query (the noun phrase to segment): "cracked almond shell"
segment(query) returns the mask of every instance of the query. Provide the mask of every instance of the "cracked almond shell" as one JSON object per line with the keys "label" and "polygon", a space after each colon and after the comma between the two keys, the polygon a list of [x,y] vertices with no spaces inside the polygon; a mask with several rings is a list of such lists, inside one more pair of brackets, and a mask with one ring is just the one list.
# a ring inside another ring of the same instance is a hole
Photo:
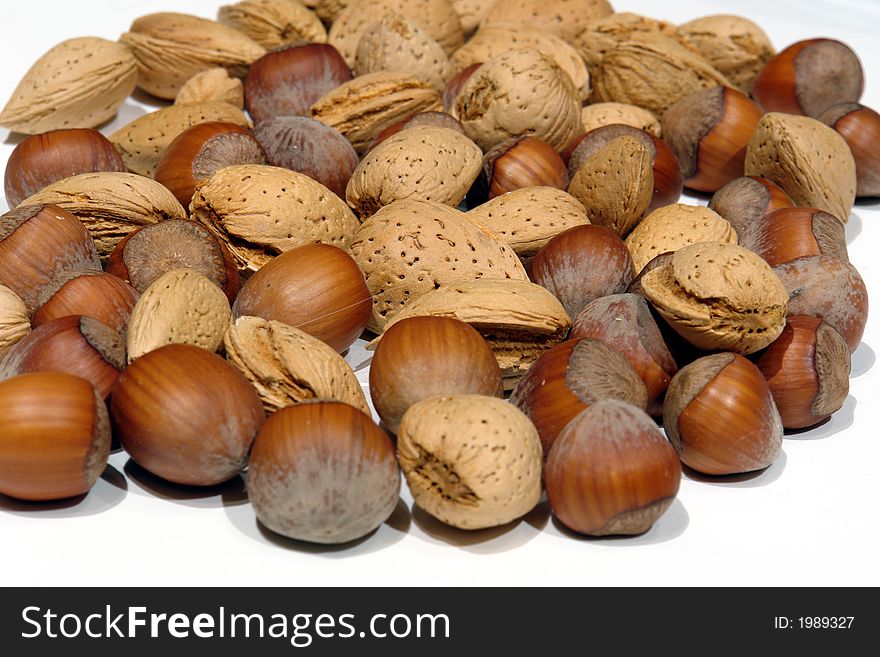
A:
{"label": "cracked almond shell", "polygon": [[326,42],[327,38],[326,30],[318,17],[298,1],[286,0],[243,0],[233,4],[221,6],[218,12],[218,21],[245,34],[261,46],[270,50],[301,41],[316,43]]}
{"label": "cracked almond shell", "polygon": [[6,286],[0,285],[0,359],[19,341],[31,331],[31,325],[27,308],[21,298]]}
{"label": "cracked almond shell", "polygon": [[215,101],[227,103],[238,109],[244,109],[244,88],[241,80],[230,76],[227,70],[221,67],[207,69],[190,77],[183,85],[175,98],[175,105]]}

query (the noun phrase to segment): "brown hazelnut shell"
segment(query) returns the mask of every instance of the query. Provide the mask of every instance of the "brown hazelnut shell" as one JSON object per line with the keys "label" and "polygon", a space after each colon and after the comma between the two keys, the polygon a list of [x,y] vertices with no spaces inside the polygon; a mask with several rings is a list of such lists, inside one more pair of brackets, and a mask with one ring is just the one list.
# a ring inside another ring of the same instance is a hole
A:
{"label": "brown hazelnut shell", "polygon": [[880,153],[876,147],[880,140],[880,115],[872,109],[856,103],[846,103],[829,107],[819,119],[836,130],[848,144],[855,160],[857,175],[857,197],[871,197],[880,196]]}
{"label": "brown hazelnut shell", "polygon": [[116,331],[123,332],[139,294],[131,285],[113,275],[98,271],[73,271],[67,273],[45,288],[39,304],[32,317],[32,323],[35,328],[54,319],[70,315],[84,315],[95,319]]}
{"label": "brown hazelnut shell", "polygon": [[781,209],[794,207],[794,203],[785,191],[766,178],[755,176],[742,176],[731,181],[714,193],[708,207],[729,222],[738,235],[742,235],[751,223],[767,214]]}
{"label": "brown hazelnut shell", "polygon": [[770,213],[753,222],[740,236],[740,245],[753,251],[762,257],[772,266],[779,265],[805,256],[824,255],[845,261],[848,259],[844,224],[836,217],[826,212],[812,208],[787,208]]}
{"label": "brown hazelnut shell", "polygon": [[483,168],[467,197],[469,207],[474,207],[479,204],[508,192],[527,187],[544,186],[565,190],[568,186],[569,177],[566,165],[557,151],[544,141],[530,136],[521,136],[496,145],[483,157]]}

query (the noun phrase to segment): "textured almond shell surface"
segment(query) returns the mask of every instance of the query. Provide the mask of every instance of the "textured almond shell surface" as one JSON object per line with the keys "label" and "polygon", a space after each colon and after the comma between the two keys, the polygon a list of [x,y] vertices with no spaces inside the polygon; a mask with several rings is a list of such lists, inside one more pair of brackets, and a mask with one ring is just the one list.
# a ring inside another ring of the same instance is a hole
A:
{"label": "textured almond shell surface", "polygon": [[381,71],[358,77],[337,87],[318,100],[311,108],[312,117],[337,130],[347,138],[359,153],[363,153],[383,129],[416,113],[442,110],[441,94],[428,83],[408,73]]}
{"label": "textured almond shell surface", "polygon": [[299,41],[314,43],[324,43],[327,39],[326,30],[318,17],[306,7],[295,0],[243,0],[233,4],[221,6],[218,12],[218,21],[243,33],[268,50],[274,49]]}
{"label": "textured almond shell surface", "polygon": [[319,242],[346,248],[360,223],[342,200],[327,188],[303,174],[286,169],[262,165],[236,165],[221,169],[197,186],[190,206],[191,218],[203,224],[227,245],[240,271],[256,271],[276,255],[302,245]]}
{"label": "textured almond shell surface", "polygon": [[736,232],[731,225],[718,214],[704,206],[694,206],[683,204],[673,204],[658,209],[649,214],[632,232],[625,241],[633,260],[636,272],[640,272],[653,258],[667,252],[672,252],[687,245],[704,242],[720,242],[734,244],[738,241]]}
{"label": "textured almond shell surface", "polygon": [[199,103],[215,101],[226,103],[240,110],[244,108],[244,95],[243,84],[240,79],[231,77],[226,69],[219,67],[206,70],[196,74],[187,80],[181,88],[175,99],[175,104]]}
{"label": "textured almond shell surface", "polygon": [[580,99],[570,77],[558,67],[553,58],[535,50],[519,48],[507,51],[485,63],[472,74],[456,98],[452,114],[461,121],[467,134],[485,151],[510,138],[528,134],[541,139],[557,150],[562,150],[581,132]]}
{"label": "textured almond shell surface", "polygon": [[479,26],[493,5],[492,0],[450,0],[459,18],[465,35],[473,33]]}
{"label": "textured almond shell surface", "polygon": [[548,31],[572,43],[577,34],[592,21],[613,14],[613,9],[607,0],[502,0],[488,3],[492,5],[482,25],[492,25],[496,23],[513,23]]}
{"label": "textured almond shell surface", "polygon": [[174,99],[184,83],[194,75],[206,69],[222,67],[239,77],[244,75],[249,64],[265,54],[265,49],[241,32],[212,20],[180,13],[165,12],[146,15],[134,20],[129,31],[120,36],[120,41],[130,47],[137,61],[138,75],[138,84],[143,90],[160,98]]}
{"label": "textured almond shell surface", "polygon": [[186,269],[177,269],[162,275],[141,295],[133,309],[127,326],[126,337],[129,362],[151,351],[168,344],[188,344],[216,352],[223,344],[223,339],[231,321],[231,311],[227,297],[219,287],[200,273]]}
{"label": "textured almond shell surface", "polygon": [[78,175],[63,179],[48,186],[22,203],[28,205],[52,203],[75,215],[87,228],[95,241],[97,251],[102,260],[106,260],[121,239],[138,227],[169,219],[187,219],[186,212],[170,191],[152,179],[130,173],[114,172],[99,172]]}
{"label": "textured almond shell surface", "polygon": [[662,134],[661,122],[648,110],[630,104],[609,102],[587,105],[582,110],[581,115],[584,132],[589,132],[597,128],[614,124],[623,124],[643,130],[656,137],[660,138]]}
{"label": "textured almond shell surface", "polygon": [[355,170],[347,186],[346,199],[351,207],[362,217],[371,215],[383,206],[398,200],[411,198],[457,206],[464,198],[481,169],[483,154],[479,147],[466,136],[452,129],[424,126],[406,129],[382,142],[367,154]]}
{"label": "textured almond shell surface", "polygon": [[686,339],[700,349],[732,351],[745,354],[753,353],[772,343],[784,329],[788,298],[788,294],[779,278],[762,258],[744,248],[733,244],[702,243],[685,247],[677,251],[669,264],[649,272],[642,280],[642,287],[647,298],[674,329]]}
{"label": "textured almond shell surface", "polygon": [[528,281],[527,273],[515,253],[490,230],[468,219],[465,214],[443,204],[413,200],[402,200],[384,207],[360,226],[351,242],[350,253],[363,271],[367,285],[373,297],[373,313],[368,327],[379,333],[393,315],[422,294],[454,283],[481,278],[501,278]]}
{"label": "textured almond shell surface", "polygon": [[64,41],[52,48],[33,64],[19,83],[0,116],[0,125],[16,132],[34,134],[65,128],[92,128],[110,120],[134,89],[137,76],[136,59],[124,44],[95,37],[82,37]]}
{"label": "textured almond shell surface", "polygon": [[0,359],[20,340],[26,336],[31,331],[31,324],[27,308],[21,298],[7,287],[0,285]]}
{"label": "textured almond shell surface", "polygon": [[362,388],[356,376],[344,359],[333,349],[320,340],[300,330],[279,322],[248,316],[238,318],[229,328],[224,339],[227,360],[246,376],[257,391],[268,413],[309,399],[332,399],[347,403],[369,415],[370,411]]}
{"label": "textured almond shell surface", "polygon": [[559,189],[544,186],[521,188],[494,198],[470,210],[467,216],[492,230],[522,258],[532,257],[555,236],[572,227],[589,223],[584,205],[573,196]]}
{"label": "textured almond shell surface", "polygon": [[221,121],[247,127],[249,123],[241,109],[227,103],[218,101],[207,101],[195,103],[177,104],[165,107],[140,117],[113,133],[109,138],[121,153],[129,171],[152,178],[160,160],[169,145],[180,133],[197,124],[210,121]]}
{"label": "textured almond shell surface", "polygon": [[540,501],[542,449],[536,429],[525,415],[511,404],[496,398],[473,395],[457,395],[448,397],[433,397],[416,403],[404,415],[398,436],[398,457],[415,501],[422,509],[446,524],[465,529],[479,529],[508,523],[528,513]]}
{"label": "textured almond shell surface", "polygon": [[827,211],[842,221],[847,221],[855,200],[857,183],[855,162],[850,149],[843,137],[830,127],[812,118],[779,113],[767,113],[758,124],[746,150],[745,175],[764,177],[779,185],[791,198],[797,206],[812,207]]}

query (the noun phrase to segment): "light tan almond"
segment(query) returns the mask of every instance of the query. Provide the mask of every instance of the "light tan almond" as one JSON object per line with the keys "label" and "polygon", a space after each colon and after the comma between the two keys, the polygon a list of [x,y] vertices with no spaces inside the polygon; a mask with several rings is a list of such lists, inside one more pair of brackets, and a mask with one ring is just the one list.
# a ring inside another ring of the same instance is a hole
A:
{"label": "light tan almond", "polygon": [[240,31],[268,50],[299,42],[324,43],[327,39],[327,33],[320,19],[304,5],[296,0],[242,0],[233,4],[221,6],[218,12],[218,22]]}
{"label": "light tan almond", "polygon": [[493,4],[493,0],[451,0],[453,7],[458,15],[465,35],[469,35],[476,31],[485,17],[492,8]]}
{"label": "light tan almond", "polygon": [[607,0],[502,0],[495,1],[481,25],[487,26],[497,23],[513,23],[550,32],[573,44],[577,34],[590,22],[612,14],[613,9]]}
{"label": "light tan almond", "polygon": [[301,0],[304,5],[315,12],[318,17],[326,24],[332,24],[341,12],[350,4],[350,0]]}
{"label": "light tan almond", "polygon": [[605,102],[585,106],[582,110],[581,115],[584,132],[589,132],[597,128],[614,124],[621,124],[643,130],[656,137],[660,138],[662,134],[661,124],[657,117],[647,110],[633,105],[611,102]]}
{"label": "light tan almond", "polygon": [[244,97],[243,84],[240,79],[231,77],[226,69],[220,67],[205,70],[193,76],[184,83],[175,99],[175,104],[200,103],[204,102],[217,101],[229,104],[238,109],[244,109]]}
{"label": "light tan almond", "polygon": [[0,285],[0,360],[19,341],[27,335],[31,329],[30,317],[26,306],[22,299],[6,286]]}

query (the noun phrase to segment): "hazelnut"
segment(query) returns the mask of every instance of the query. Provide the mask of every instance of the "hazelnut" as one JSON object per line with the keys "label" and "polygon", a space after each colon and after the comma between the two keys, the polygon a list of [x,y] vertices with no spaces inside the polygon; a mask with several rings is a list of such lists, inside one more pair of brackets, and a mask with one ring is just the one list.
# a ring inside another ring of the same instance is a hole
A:
{"label": "hazelnut", "polygon": [[824,255],[846,261],[848,260],[844,225],[838,218],[823,211],[811,208],[788,208],[778,210],[752,222],[748,229],[741,235],[740,244],[758,254],[773,266],[803,257],[817,255]]}
{"label": "hazelnut", "polygon": [[37,327],[54,319],[70,315],[82,315],[91,317],[120,333],[124,331],[132,310],[139,296],[138,292],[128,284],[115,276],[100,271],[84,270],[76,270],[66,273],[44,288],[32,317],[33,326]]}
{"label": "hazelnut", "polygon": [[857,184],[856,194],[860,197],[880,196],[880,157],[875,146],[880,138],[880,114],[870,108],[854,103],[844,103],[830,107],[820,116],[820,120],[836,130],[849,145],[856,164]]}
{"label": "hazelnut", "polygon": [[301,330],[325,342],[339,352],[344,351],[361,335],[371,315],[371,296],[359,266],[346,252],[328,244],[314,244],[296,248],[277,256],[251,277],[243,287],[233,306],[234,317],[253,316],[278,321]]}
{"label": "hazelnut", "polygon": [[659,402],[678,368],[668,348],[646,301],[642,296],[630,293],[609,295],[592,301],[575,317],[569,339],[591,338],[602,341],[624,356],[645,384],[648,395],[647,406],[652,415],[659,414]]}
{"label": "hazelnut", "polygon": [[27,308],[21,298],[6,286],[0,285],[0,359],[19,341],[29,333],[31,329],[29,314]]}
{"label": "hazelnut", "polygon": [[279,116],[308,116],[312,105],[329,91],[352,79],[351,70],[337,50],[331,45],[315,43],[291,47],[264,55],[250,65],[244,84],[246,109],[255,123]]}
{"label": "hazelnut", "polygon": [[733,180],[722,187],[712,196],[708,207],[729,222],[738,235],[742,235],[753,221],[776,210],[794,207],[792,200],[780,187],[765,178],[754,176],[744,176]]}
{"label": "hazelnut", "polygon": [[248,129],[232,123],[210,121],[195,125],[179,134],[169,145],[156,167],[154,179],[171,191],[184,208],[189,208],[195,188],[199,182],[211,177],[215,172],[223,167],[240,164],[266,164],[266,159],[260,144]]}
{"label": "hazelnut", "polygon": [[515,407],[500,399],[475,395],[453,395],[427,398],[411,406],[401,422],[397,445],[398,458],[416,505],[442,522],[463,529],[480,529],[502,525],[518,519],[533,509],[541,497],[541,445],[535,428],[526,416]]}
{"label": "hazelnut", "polygon": [[41,325],[12,347],[0,363],[0,380],[26,373],[43,371],[62,372],[83,378],[93,385],[102,400],[108,397],[119,374],[126,364],[124,342],[120,334],[92,318],[79,316],[66,316]]}
{"label": "hazelnut", "polygon": [[442,98],[444,110],[448,112],[452,110],[456,99],[469,79],[483,63],[473,63],[456,74],[448,81],[444,90]]}
{"label": "hazelnut", "polygon": [[408,408],[417,402],[436,395],[475,394],[500,397],[502,392],[501,371],[492,351],[477,331],[465,322],[450,317],[414,316],[396,322],[384,332],[371,362],[369,384],[373,404],[386,427],[397,434],[401,419]]}
{"label": "hazelnut", "polygon": [[0,217],[0,284],[7,286],[21,298],[31,312],[37,307],[46,287],[59,277],[72,270],[89,270],[100,271],[101,267],[93,239],[82,223],[72,214],[54,205],[48,204],[22,206],[8,212]]}
{"label": "hazelnut", "polygon": [[125,163],[113,144],[97,130],[84,128],[56,130],[27,137],[17,145],[10,155],[6,165],[5,178],[5,193],[8,205],[13,208],[51,183],[76,174],[104,171],[126,172]]}
{"label": "hazelnut", "polygon": [[0,417],[0,493],[21,500],[46,501],[63,499],[87,493],[106,467],[110,449],[110,428],[104,403],[88,381],[69,374],[54,372],[39,372],[14,377],[0,382],[0,406],[4,409]]}
{"label": "hazelnut", "polygon": [[812,426],[826,419],[842,407],[848,393],[851,362],[849,349],[843,337],[827,323],[816,317],[790,316],[782,333],[758,358],[756,365],[766,378],[780,415],[783,427],[787,429],[798,429]]}
{"label": "hazelnut", "polygon": [[565,190],[568,186],[569,178],[565,164],[557,151],[541,140],[534,137],[525,136],[512,139],[495,146],[483,157],[483,167],[467,196],[468,205],[472,208],[479,204],[511,191],[525,187],[544,186]]}
{"label": "hazelnut", "polygon": [[668,437],[686,465],[701,473],[709,475],[724,475],[744,473],[762,469],[771,465],[781,451],[783,429],[778,411],[764,376],[754,364],[738,354],[720,353],[699,359],[680,370],[672,380],[666,394],[663,423]]}
{"label": "hazelnut", "polygon": [[729,87],[717,87],[698,91],[680,100],[668,109],[662,119],[664,140],[670,145],[680,164],[684,185],[697,191],[714,192],[732,180],[743,175],[746,152],[751,136],[763,113],[759,107],[743,93]]}
{"label": "hazelnut", "polygon": [[259,521],[274,532],[298,540],[324,544],[339,544],[362,538],[380,526],[394,511],[399,499],[400,476],[391,440],[365,413],[349,405],[335,401],[315,401],[282,409],[270,416],[256,438],[250,458],[248,472],[248,493]]}
{"label": "hazelnut", "polygon": [[816,255],[790,261],[773,268],[789,296],[787,312],[791,315],[802,315],[822,318],[843,336],[852,352],[858,347],[867,321],[868,309],[868,297],[865,285],[857,270],[848,262],[824,255]]}
{"label": "hazelnut", "polygon": [[519,382],[511,397],[511,402],[519,408],[531,419],[538,431],[546,455],[560,432],[578,413],[597,401],[610,398],[620,399],[645,410],[647,403],[647,391],[644,383],[625,357],[608,345],[598,340],[584,338],[567,341],[548,350],[536,361]]}
{"label": "hazelnut", "polygon": [[151,352],[136,360],[120,376],[111,396],[111,414],[115,436],[135,461],[153,474],[175,483],[203,486],[221,483],[237,475],[245,464],[249,449],[264,420],[264,411],[257,393],[243,376],[218,356],[198,347],[187,345],[167,345]]}
{"label": "hazelnut", "polygon": [[367,150],[369,152],[385,140],[407,128],[424,127],[438,127],[451,129],[465,135],[464,129],[460,122],[449,114],[444,111],[424,111],[412,115],[393,124],[381,131],[371,144]]}
{"label": "hazelnut", "polygon": [[635,272],[629,250],[614,231],[603,226],[585,225],[571,228],[553,238],[535,255],[530,264],[529,276],[532,281],[550,291],[561,303],[571,318],[576,317],[587,304],[598,298],[625,291],[632,281]]}
{"label": "hazelnut", "polygon": [[576,532],[594,536],[617,535],[636,535],[646,532],[670,507],[679,489],[681,476],[681,466],[675,450],[644,411],[619,400],[609,399],[596,402],[572,419],[559,435],[548,455],[544,475],[548,499],[555,515],[566,526]]}
{"label": "hazelnut", "polygon": [[767,63],[755,79],[752,88],[753,98],[768,112],[782,112],[790,114],[801,114],[816,118],[831,106],[846,102],[857,102],[862,94],[864,86],[864,74],[858,57],[846,44],[832,39],[816,38],[797,42],[787,47]]}
{"label": "hazelnut", "polygon": [[240,277],[228,248],[206,228],[197,222],[185,220],[168,220],[137,229],[125,237],[115,248],[108,261],[107,272],[131,284],[141,294],[162,275],[172,270],[184,268],[194,270],[205,276],[223,290],[230,302],[234,300],[240,288]]}
{"label": "hazelnut", "polygon": [[337,130],[311,118],[303,116],[282,116],[264,120],[257,124],[252,132],[263,148],[268,164],[293,170],[304,174],[328,188],[338,196],[344,199],[346,186],[359,161],[358,155],[348,140]]}

